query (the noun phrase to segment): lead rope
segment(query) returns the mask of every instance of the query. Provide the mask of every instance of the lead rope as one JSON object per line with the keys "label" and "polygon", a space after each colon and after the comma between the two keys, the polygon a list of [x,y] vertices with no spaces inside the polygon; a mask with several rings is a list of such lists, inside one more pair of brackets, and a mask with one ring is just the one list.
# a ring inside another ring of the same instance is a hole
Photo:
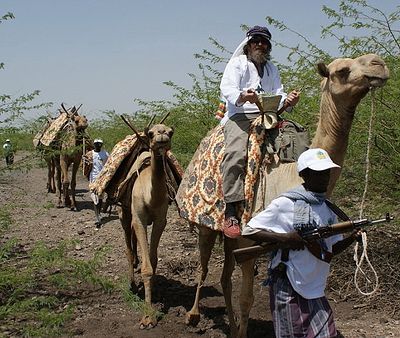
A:
{"label": "lead rope", "polygon": [[[356,288],[362,295],[367,296],[374,294],[377,290],[379,285],[378,276],[375,270],[368,257],[367,250],[367,236],[364,231],[362,234],[362,242],[363,248],[362,253],[360,259],[358,257],[358,248],[359,244],[357,241],[354,250],[354,255],[353,257],[356,264],[356,268],[354,276],[354,283]],[[369,176],[370,166],[370,152],[372,141],[372,129],[375,112],[375,91],[371,89],[371,114],[369,124],[369,130],[367,146],[366,159],[366,163],[365,184],[360,207],[359,219],[362,219],[363,214],[364,210],[368,187]],[[368,283],[374,283],[375,285],[372,291],[368,292],[364,292],[360,289],[357,280],[357,278],[360,271],[365,277]],[[361,267],[364,259],[372,271],[374,275],[375,282],[371,282],[364,272]]]}
{"label": "lead rope", "polygon": [[83,151],[82,156],[82,170],[84,174],[85,170],[85,157],[84,157],[86,153],[85,146],[86,146],[85,141],[86,143],[85,136],[83,136],[83,144],[82,153]]}

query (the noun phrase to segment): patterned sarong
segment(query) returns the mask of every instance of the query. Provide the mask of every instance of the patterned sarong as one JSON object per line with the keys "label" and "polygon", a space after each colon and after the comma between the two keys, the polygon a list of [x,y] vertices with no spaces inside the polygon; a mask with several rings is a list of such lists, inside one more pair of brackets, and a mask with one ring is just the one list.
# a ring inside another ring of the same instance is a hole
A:
{"label": "patterned sarong", "polygon": [[[186,171],[177,194],[176,199],[180,212],[181,217],[191,222],[208,227],[212,229],[221,231],[224,218],[225,208],[225,204],[223,196],[221,163],[223,158],[225,145],[224,144],[223,126],[218,125],[202,140]],[[265,129],[261,124],[261,117],[259,117],[253,123],[250,129],[248,147],[248,158],[246,170],[245,185],[245,203],[241,218],[241,225],[246,224],[251,218],[257,180],[260,166],[263,158],[264,148]]]}
{"label": "patterned sarong", "polygon": [[326,297],[322,297],[314,299],[306,299],[299,295],[292,287],[287,277],[285,272],[272,273],[272,281],[270,287],[270,305],[276,337],[285,338],[297,337],[312,338],[316,337],[321,338],[327,338],[336,337],[337,333],[333,317],[333,313]]}

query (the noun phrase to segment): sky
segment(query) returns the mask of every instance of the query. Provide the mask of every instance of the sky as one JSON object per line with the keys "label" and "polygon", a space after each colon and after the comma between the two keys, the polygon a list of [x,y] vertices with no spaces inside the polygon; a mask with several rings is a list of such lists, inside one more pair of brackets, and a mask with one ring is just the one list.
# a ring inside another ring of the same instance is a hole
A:
{"label": "sky", "polygon": [[[5,69],[0,70],[0,93],[18,96],[37,90],[41,91],[39,102],[54,102],[51,112],[55,112],[62,102],[69,106],[82,104],[81,112],[90,118],[101,117],[101,111],[114,110],[118,113],[133,113],[139,108],[134,101],[135,97],[145,100],[172,100],[173,90],[163,84],[164,81],[171,81],[188,88],[192,83],[188,73],[196,73],[198,62],[193,55],[211,47],[208,37],[213,37],[232,52],[244,37],[241,25],[267,25],[266,16],[270,16],[283,22],[326,50],[333,50],[328,41],[321,41],[320,31],[329,21],[321,9],[324,4],[336,9],[340,1],[254,0],[250,2],[233,0],[155,0],[151,1],[117,0],[0,0],[0,16],[12,11],[16,19],[0,23],[0,62],[5,63]],[[296,43],[294,35],[269,27],[274,39],[290,44]],[[395,8],[395,1],[385,0],[370,0],[369,3],[384,11],[392,12]],[[285,52],[273,48],[273,58],[284,61]],[[43,115],[45,111],[31,112],[33,118]]]}

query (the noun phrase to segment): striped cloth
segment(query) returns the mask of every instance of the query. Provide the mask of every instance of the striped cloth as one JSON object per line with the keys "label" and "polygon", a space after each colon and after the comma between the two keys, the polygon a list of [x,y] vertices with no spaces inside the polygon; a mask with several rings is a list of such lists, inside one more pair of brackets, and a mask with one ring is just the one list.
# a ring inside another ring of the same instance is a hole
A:
{"label": "striped cloth", "polygon": [[301,337],[306,338],[327,338],[336,337],[337,333],[333,317],[333,312],[325,296],[314,299],[306,299],[295,292],[286,276],[286,272],[273,272],[271,277],[272,279],[270,287],[270,305],[276,337],[283,338]]}

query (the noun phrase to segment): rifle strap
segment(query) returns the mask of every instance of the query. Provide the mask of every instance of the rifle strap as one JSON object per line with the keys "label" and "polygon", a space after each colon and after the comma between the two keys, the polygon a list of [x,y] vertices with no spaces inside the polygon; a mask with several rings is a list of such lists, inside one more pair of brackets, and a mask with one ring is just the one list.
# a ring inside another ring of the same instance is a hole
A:
{"label": "rifle strap", "polygon": [[307,249],[311,252],[310,253],[318,259],[323,261],[327,263],[330,263],[333,256],[334,255],[330,252],[324,249],[319,243],[315,242],[311,242],[306,244]]}
{"label": "rifle strap", "polygon": [[341,209],[334,203],[327,199],[326,198],[325,202],[328,207],[334,212],[341,221],[349,221],[351,220],[349,216]]}

